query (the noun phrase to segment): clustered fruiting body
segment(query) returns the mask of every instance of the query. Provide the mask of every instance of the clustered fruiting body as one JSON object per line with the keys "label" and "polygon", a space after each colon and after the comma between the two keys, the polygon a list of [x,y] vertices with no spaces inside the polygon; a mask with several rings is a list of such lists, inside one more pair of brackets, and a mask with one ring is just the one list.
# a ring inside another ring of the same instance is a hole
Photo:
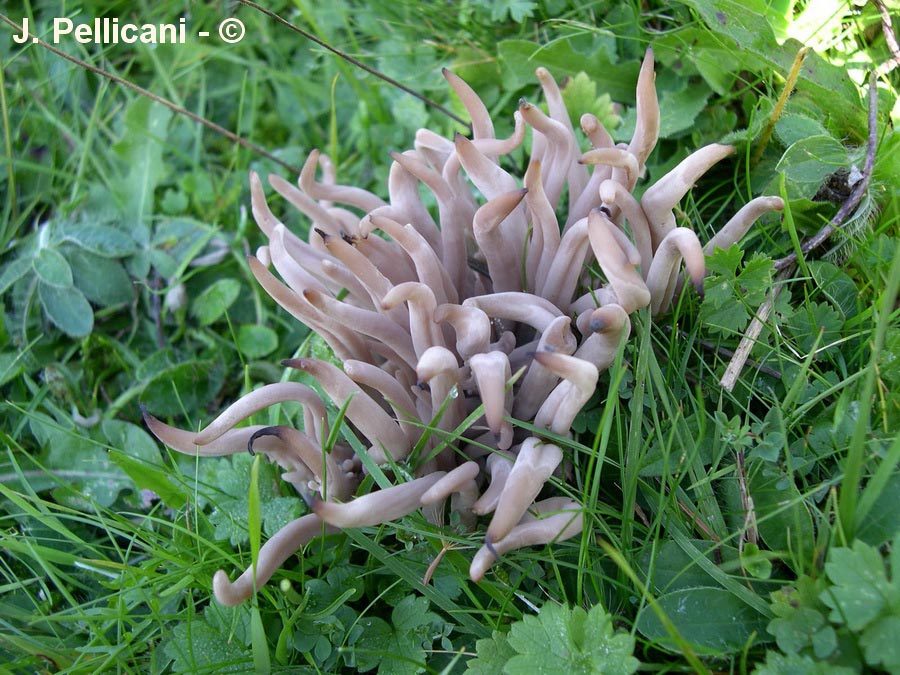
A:
{"label": "clustered fruiting body", "polygon": [[[283,308],[322,336],[344,367],[307,357],[288,361],[284,365],[310,374],[368,444],[368,455],[379,464],[404,464],[415,447],[414,479],[353,497],[364,471],[359,456],[339,443],[325,453],[321,442],[330,435],[325,406],[313,390],[299,383],[269,384],[241,398],[200,433],[182,432],[147,415],[147,425],[166,444],[187,455],[225,455],[249,449],[262,453],[285,469],[283,476],[310,503],[312,512],[286,526],[262,547],[255,572],[258,585],[264,583],[287,558],[321,532],[384,523],[423,508],[426,517],[438,523],[446,499],[463,524],[474,529],[478,516],[490,516],[484,543],[471,562],[470,577],[477,582],[499,555],[516,548],[566,539],[583,530],[582,506],[567,496],[534,501],[564,460],[561,447],[514,421],[564,437],[630,331],[629,314],[648,305],[653,313],[666,312],[680,284],[681,262],[694,285],[702,290],[705,251],[692,230],[677,226],[673,209],[704,171],[733,151],[729,146],[710,144],[688,157],[636,199],[631,193],[658,138],[659,118],[652,54],[648,49],[637,84],[637,125],[631,143],[616,145],[594,115],[583,115],[580,124],[593,149],[582,153],[557,84],[544,68],[536,70],[550,113],[521,101],[510,138],[497,139],[484,102],[458,77],[446,70],[444,74],[472,118],[473,138],[445,139],[425,129],[417,133],[413,150],[393,154],[387,202],[362,189],[336,184],[331,162],[314,150],[295,185],[271,175],[271,186],[313,222],[308,242],[292,234],[269,210],[258,175],[250,174],[253,216],[269,241],[248,262],[257,280]],[[783,207],[780,198],[762,197],[747,204],[706,247],[726,247],[740,238],[762,212]],[[261,408],[293,400],[303,405],[303,428],[236,426]],[[250,569],[232,583],[223,570],[214,577],[214,594],[222,604],[235,605],[250,596],[254,574]],[[530,161],[522,185],[497,162],[522,144],[527,126],[533,131]],[[436,220],[424,205],[419,191],[424,184],[438,205]],[[568,194],[567,221],[557,220],[562,195]],[[591,261],[598,263],[603,279],[587,272]]]}

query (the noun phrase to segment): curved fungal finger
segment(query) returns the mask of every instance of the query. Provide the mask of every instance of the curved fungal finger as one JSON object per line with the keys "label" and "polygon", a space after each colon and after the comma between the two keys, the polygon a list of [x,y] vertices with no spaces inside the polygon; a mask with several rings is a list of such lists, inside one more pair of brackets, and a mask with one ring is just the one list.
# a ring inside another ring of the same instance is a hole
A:
{"label": "curved fungal finger", "polygon": [[486,467],[491,477],[489,486],[472,506],[472,511],[478,515],[484,515],[494,512],[514,463],[515,458],[511,453],[502,451],[493,451],[486,460]]}
{"label": "curved fungal finger", "polygon": [[532,237],[527,251],[526,270],[527,290],[542,288],[547,273],[558,248],[561,238],[559,226],[555,211],[543,189],[542,178],[543,167],[540,161],[532,159],[524,176],[524,184],[527,191],[525,200],[532,224]]}
{"label": "curved fungal finger", "polygon": [[542,365],[564,379],[551,393],[536,414],[534,422],[536,426],[550,429],[554,434],[569,435],[572,421],[594,392],[599,375],[597,367],[588,361],[572,356],[547,352],[535,354],[535,359]]}
{"label": "curved fungal finger", "polygon": [[437,471],[427,475],[399,485],[384,489],[378,490],[344,503],[321,501],[315,501],[312,506],[314,513],[327,523],[341,528],[374,526],[403,517],[417,510],[421,505],[421,498],[429,489],[447,474],[442,471]]}
{"label": "curved fungal finger", "polygon": [[400,426],[404,431],[410,443],[414,444],[421,437],[422,429],[414,422],[418,421],[416,406],[409,392],[401,385],[396,376],[391,375],[381,368],[370,363],[353,360],[345,360],[342,365],[345,372],[354,382],[367,386],[381,393],[383,398],[391,408]]}
{"label": "curved fungal finger", "polygon": [[563,315],[562,311],[554,304],[541,296],[529,293],[519,292],[500,292],[471,297],[463,301],[463,307],[475,307],[482,310],[491,317],[524,323],[533,327],[540,332],[544,331],[556,318]]}
{"label": "curved fungal finger", "polygon": [[479,473],[480,467],[476,461],[468,461],[450,471],[423,493],[420,499],[421,505],[428,505],[440,502],[454,494],[468,489],[472,486]]}
{"label": "curved fungal finger", "polygon": [[[648,47],[641,65],[636,91],[636,119],[635,130],[628,147],[629,152],[636,157],[639,168],[639,173],[643,171],[647,159],[657,143],[660,126],[660,111],[655,83],[654,56],[652,48]],[[634,188],[633,183],[629,188]]]}
{"label": "curved fungal finger", "polygon": [[540,289],[540,295],[564,311],[568,311],[579,278],[582,273],[590,245],[588,234],[589,224],[587,219],[582,219],[566,230],[563,235],[558,249],[548,270],[544,284]]}
{"label": "curved fungal finger", "polygon": [[469,573],[471,581],[480,582],[487,570],[497,561],[499,556],[514,550],[530,546],[547,544],[566,540],[580,533],[583,527],[583,508],[575,502],[566,498],[558,499],[545,500],[534,505],[536,510],[541,517],[535,518],[527,514],[509,533],[503,540],[487,543],[481,547],[472,560]]}
{"label": "curved fungal finger", "polygon": [[233,607],[238,605],[251,597],[254,586],[254,570],[257,588],[267,583],[279,567],[292,555],[318,535],[336,533],[338,529],[326,524],[315,514],[307,514],[287,524],[267,541],[260,549],[257,565],[249,568],[233,582],[229,581],[227,573],[223,570],[217,571],[213,579],[213,592],[216,599],[222,606]]}
{"label": "curved fungal finger", "polygon": [[304,299],[321,312],[348,326],[352,326],[354,331],[370,337],[388,346],[397,353],[399,357],[413,367],[416,361],[416,354],[409,333],[387,316],[374,311],[354,306],[309,288],[302,293]]}
{"label": "curved fungal finger", "polygon": [[593,311],[590,315],[588,326],[591,333],[574,353],[574,357],[582,359],[591,363],[602,373],[614,362],[620,343],[628,337],[631,327],[628,315],[620,305],[614,304],[608,304]]}
{"label": "curved fungal finger", "polygon": [[457,290],[437,253],[425,238],[411,225],[402,226],[392,219],[376,215],[371,215],[362,221],[360,226],[361,234],[367,235],[372,227],[380,229],[392,237],[410,257],[414,264],[418,280],[431,288],[438,303],[455,303],[459,300]]}
{"label": "curved fungal finger", "polygon": [[317,380],[334,404],[340,407],[347,403],[346,416],[373,444],[372,455],[376,462],[383,463],[389,454],[394,460],[400,460],[406,457],[412,448],[406,435],[395,420],[376,402],[342,371],[333,365],[317,359],[302,358],[282,361],[283,366],[297,369],[310,374]]}
{"label": "curved fungal finger", "polygon": [[386,310],[391,310],[404,303],[408,303],[409,311],[409,328],[413,347],[417,360],[429,348],[433,346],[445,346],[442,332],[433,319],[437,304],[434,294],[429,286],[418,282],[407,282],[394,287],[382,298],[381,307]]}
{"label": "curved fungal finger", "polygon": [[559,447],[550,443],[543,443],[538,439],[533,437],[525,440],[520,447],[513,466],[507,478],[486,534],[486,541],[495,542],[501,541],[521,519],[544,485],[562,461],[563,453]]}
{"label": "curved fungal finger", "polygon": [[438,423],[438,429],[449,430],[455,428],[465,417],[462,397],[459,392],[460,376],[459,367],[456,356],[449,350],[444,347],[434,346],[424,352],[417,363],[416,372],[420,388],[427,384],[430,391],[430,408],[422,420],[427,423],[431,421],[441,409],[446,408]]}
{"label": "curved fungal finger", "polygon": [[[499,438],[504,427],[510,424],[505,419],[510,412],[512,400],[512,390],[507,391],[506,385],[511,376],[510,364],[507,355],[500,350],[474,355],[468,361],[473,373],[485,411],[485,416],[489,429]],[[504,435],[511,439],[511,432]],[[498,448],[507,449],[509,445]]]}
{"label": "curved fungal finger", "polygon": [[698,293],[703,294],[703,280],[705,273],[705,257],[700,243],[695,233],[687,228],[676,228],[666,235],[657,249],[647,277],[647,286],[651,294],[651,314],[665,313],[670,306],[677,282],[679,263],[683,258],[688,273]]}
{"label": "curved fungal finger", "polygon": [[646,306],[650,303],[650,293],[635,266],[628,261],[628,257],[621,248],[613,231],[616,226],[603,214],[598,210],[593,210],[588,218],[588,228],[589,240],[595,256],[619,304],[629,313]]}
{"label": "curved fungal finger", "polygon": [[613,205],[628,221],[634,240],[634,245],[638,250],[642,276],[646,278],[652,260],[653,250],[649,223],[639,203],[630,192],[617,182],[612,180],[602,182],[599,189],[600,199],[604,206]]}
{"label": "curved fungal finger", "polygon": [[704,254],[712,255],[716,248],[727,249],[742,238],[759,217],[770,211],[777,210],[783,210],[785,205],[782,197],[772,196],[762,196],[754,199],[747,203],[712,237],[703,249]]}
{"label": "curved fungal finger", "polygon": [[271,186],[285,199],[299,211],[308,217],[312,222],[312,226],[322,229],[334,235],[338,235],[342,229],[340,223],[334,219],[327,209],[309,195],[277,174],[269,174],[268,180]]}
{"label": "curved fungal finger", "polygon": [[[513,409],[513,418],[527,420],[532,419],[537,411],[559,380],[557,375],[543,366],[538,361],[532,360],[515,395]],[[566,315],[558,318],[542,333],[535,352],[556,352],[570,355],[574,353],[577,345],[571,329],[571,321]]]}
{"label": "curved fungal finger", "polygon": [[331,201],[345,204],[356,207],[365,212],[368,212],[387,205],[382,199],[364,189],[351,186],[335,185],[315,181],[316,168],[319,164],[320,154],[318,150],[314,149],[310,153],[302,168],[299,180],[300,187],[306,194],[315,199]]}
{"label": "curved fungal finger", "polygon": [[336,499],[340,500],[349,498],[356,489],[356,479],[340,469],[336,461],[304,433],[287,426],[271,426],[256,430],[248,440],[247,448],[252,451],[256,442],[264,437],[272,436],[282,441],[303,463],[314,475],[319,485],[319,491],[325,499]]}
{"label": "curved fungal finger", "polygon": [[581,156],[579,163],[593,165],[600,165],[623,169],[625,173],[629,185],[633,185],[639,176],[639,166],[635,156],[626,150],[618,147],[611,148],[598,148],[588,151]]}
{"label": "curved fungal finger", "polygon": [[675,228],[674,208],[702,175],[715,164],[734,152],[734,146],[715,144],[710,144],[695,151],[657,181],[644,192],[640,202],[649,223],[654,250],[659,245],[667,233]]}
{"label": "curved fungal finger", "polygon": [[469,115],[472,123],[473,137],[478,138],[494,138],[494,128],[489,112],[481,99],[473,89],[460,77],[447,68],[442,68],[442,74],[459,98]]}
{"label": "curved fungal finger", "polygon": [[[419,234],[426,240],[431,248],[439,255],[441,254],[441,234],[438,227],[430,213],[423,203],[419,191],[419,182],[417,178],[399,163],[395,161],[391,164],[388,181],[388,190],[390,203],[388,207],[369,212],[369,216],[395,214],[393,220],[404,223],[415,223]],[[413,157],[421,157],[420,151],[406,151],[403,155]],[[452,143],[445,141],[451,152],[453,148]]]}
{"label": "curved fungal finger", "polygon": [[510,136],[504,139],[473,138],[472,142],[478,150],[487,156],[498,156],[510,154],[518,148],[524,140],[525,134],[525,123],[523,117],[517,110],[514,114],[514,129]]}
{"label": "curved fungal finger", "polygon": [[288,402],[300,402],[305,409],[310,409],[313,419],[318,420],[316,426],[309,429],[316,437],[320,437],[323,422],[327,430],[327,418],[324,405],[316,393],[304,384],[292,382],[282,382],[265,385],[243,396],[225,410],[200,432],[196,434],[193,442],[198,445],[205,445],[219,437],[242,421],[259,411],[277,404]]}
{"label": "curved fungal finger", "polygon": [[472,355],[488,351],[491,337],[491,328],[490,319],[486,313],[477,307],[454,304],[441,304],[434,311],[434,321],[438,323],[446,322],[452,326],[456,333],[456,351],[464,361],[468,360]]}
{"label": "curved fungal finger", "polygon": [[532,149],[532,156],[540,160],[546,169],[542,174],[545,192],[552,206],[558,204],[570,167],[574,164],[584,173],[586,182],[586,170],[574,161],[577,153],[574,134],[565,125],[543,113],[539,108],[524,101],[520,101],[519,110],[526,122],[536,130],[544,139],[540,147]]}
{"label": "curved fungal finger", "polygon": [[521,290],[522,286],[521,243],[511,229],[504,226],[506,221],[515,211],[527,193],[527,189],[521,189],[498,195],[491,199],[476,211],[472,226],[475,239],[486,260],[494,290],[500,292]]}
{"label": "curved fungal finger", "polygon": [[[317,231],[328,251],[348,268],[363,286],[375,307],[379,307],[384,296],[390,291],[393,286],[392,282],[364,255],[353,245],[341,237],[329,235],[321,231]],[[400,323],[404,323],[407,317],[405,311],[399,311],[392,316]]]}

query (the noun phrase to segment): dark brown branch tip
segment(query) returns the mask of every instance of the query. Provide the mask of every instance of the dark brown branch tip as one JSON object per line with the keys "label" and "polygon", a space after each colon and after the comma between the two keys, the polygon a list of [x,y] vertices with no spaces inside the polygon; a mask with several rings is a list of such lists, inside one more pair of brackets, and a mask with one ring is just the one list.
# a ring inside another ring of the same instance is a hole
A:
{"label": "dark brown branch tip", "polygon": [[256,454],[253,448],[254,442],[259,438],[265,436],[274,436],[280,439],[282,438],[281,433],[281,428],[277,426],[270,426],[258,430],[252,435],[248,441],[247,446],[248,453],[252,456]]}
{"label": "dark brown branch tip", "polygon": [[499,559],[499,555],[496,550],[493,544],[492,538],[490,536],[486,536],[484,541],[484,545],[487,549],[492,555],[495,559]]}

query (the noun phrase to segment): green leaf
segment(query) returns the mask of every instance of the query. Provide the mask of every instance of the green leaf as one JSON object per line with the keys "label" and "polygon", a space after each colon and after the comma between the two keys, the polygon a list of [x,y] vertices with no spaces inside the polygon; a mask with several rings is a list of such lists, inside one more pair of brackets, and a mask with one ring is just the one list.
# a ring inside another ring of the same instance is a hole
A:
{"label": "green leaf", "polygon": [[584,71],[597,85],[599,91],[609,94],[614,101],[631,104],[635,102],[635,87],[640,66],[638,62],[626,63],[614,63],[604,48],[598,48],[587,58],[573,48],[571,40],[562,39],[541,47],[528,40],[505,40],[498,45],[498,56],[508,89],[513,90],[537,84],[534,72],[538,66],[545,66],[557,80]]}
{"label": "green leaf", "polygon": [[511,626],[508,643],[518,653],[507,662],[503,672],[509,675],[556,675],[560,672],[575,675],[596,673],[627,674],[635,672],[640,664],[633,655],[634,639],[627,633],[614,633],[612,618],[597,604],[588,613],[579,607],[571,609],[547,601],[537,617],[529,615]]}
{"label": "green leaf", "polygon": [[827,134],[803,138],[790,146],[776,165],[775,170],[784,172],[787,188],[787,194],[790,199],[811,198],[815,195],[826,176],[847,165],[848,161],[847,150],[836,140]]}
{"label": "green leaf", "polygon": [[780,649],[789,653],[799,652],[809,647],[817,633],[826,626],[824,607],[818,598],[825,580],[815,580],[807,576],[802,576],[798,579],[796,588],[787,585],[771,594],[772,603],[771,608],[775,616],[767,627],[767,632],[774,636]]}
{"label": "green leaf", "polygon": [[738,244],[733,244],[726,250],[717,247],[713,254],[706,259],[707,269],[708,274],[717,276],[734,277],[743,258],[743,251]]}
{"label": "green leaf", "polygon": [[795,338],[798,347],[803,354],[807,353],[818,343],[819,348],[832,344],[841,337],[841,330],[844,322],[841,315],[827,303],[810,302],[799,310],[786,322],[785,326],[790,334]]}
{"label": "green leaf", "polygon": [[[710,586],[715,582],[711,576],[698,565],[696,561],[676,541],[666,540],[655,550],[645,550],[640,560],[640,568],[646,578],[652,570],[653,574],[652,582],[654,590],[658,593],[672,592],[679,589]],[[704,552],[706,558],[712,561],[718,559],[725,563],[729,563],[738,559],[739,555],[737,548],[725,545],[711,547],[709,541],[693,539],[689,541],[698,549]]]}
{"label": "green leaf", "polygon": [[532,16],[537,7],[537,3],[530,0],[492,0],[489,2],[483,3],[483,0],[479,0],[479,4],[483,4],[491,10],[491,20],[495,22],[500,22],[505,20],[507,16],[515,23],[521,23]]}
{"label": "green leaf", "polygon": [[164,643],[163,650],[166,656],[173,661],[172,668],[175,673],[182,674],[201,672],[225,673],[230,672],[246,673],[252,670],[252,659],[247,649],[241,646],[233,637],[227,629],[222,631],[204,616],[180,622],[175,626],[169,639]]}
{"label": "green leaf", "polygon": [[214,282],[196,297],[191,304],[191,314],[201,325],[206,326],[211,324],[223,316],[240,294],[241,282],[236,279],[226,278]]}
{"label": "green leaf", "polygon": [[[250,495],[248,489],[251,483],[251,469],[254,458],[246,453],[233,456],[229,461],[212,463],[208,461],[203,468],[204,474],[210,485],[215,485],[221,493],[215,500],[215,508],[209,519],[214,528],[214,537],[218,540],[228,540],[234,547],[248,542],[250,503]],[[283,495],[278,492],[279,483],[276,477],[277,467],[269,462],[259,465],[259,513],[263,530],[269,538],[290,522],[301,516],[305,508],[301,499],[293,492]]]}
{"label": "green leaf", "polygon": [[837,310],[841,312],[843,321],[858,315],[860,293],[854,281],[842,270],[830,262],[819,260],[813,260],[806,263],[808,269],[818,286]]}
{"label": "green leaf", "polygon": [[154,468],[146,463],[137,460],[128,454],[114,450],[109,452],[110,460],[126,473],[138,489],[150,491],[159,497],[166,506],[173,509],[181,509],[187,503],[189,496],[182,488],[173,481],[170,470]]}
{"label": "green leaf", "polygon": [[772,551],[789,552],[801,561],[811,560],[815,545],[812,517],[799,491],[790,476],[768,465],[764,466],[760,463],[749,471],[748,488],[754,504],[758,530],[763,540]]}
{"label": "green leaf", "polygon": [[242,354],[248,359],[260,359],[272,353],[278,346],[278,337],[276,332],[267,326],[252,324],[242,324],[238,330],[237,335],[237,345]]}
{"label": "green leaf", "polygon": [[443,623],[439,617],[428,610],[429,603],[427,599],[410,595],[405,597],[393,610],[391,616],[393,627],[382,620],[374,617],[364,617],[359,621],[364,630],[354,645],[359,670],[365,672],[378,666],[378,672],[402,675],[407,674],[414,675],[422,670],[422,666],[426,661],[424,646],[430,647],[436,635],[432,626]]}
{"label": "green leaf", "polygon": [[565,82],[561,88],[561,93],[570,117],[570,121],[575,129],[580,126],[580,119],[583,114],[590,113],[596,117],[607,130],[614,130],[619,126],[621,119],[617,114],[611,98],[608,93],[602,92],[598,95],[597,88],[597,82],[588,76],[584,71],[580,71]]}
{"label": "green leaf", "polygon": [[736,243],[727,250],[716,249],[712,256],[707,256],[707,266],[709,274],[704,281],[705,295],[700,311],[700,317],[712,332],[726,333],[743,331],[750,317],[749,307],[756,307],[763,302],[771,287],[774,269],[774,264],[772,260],[760,254],[754,254],[746,263],[741,271],[737,273],[743,254]]}
{"label": "green leaf", "polygon": [[783,655],[773,651],[768,651],[765,663],[753,671],[755,675],[854,675],[857,671],[852,668],[814,661],[810,656],[794,654]]}
{"label": "green leaf", "polygon": [[33,269],[32,261],[30,257],[24,256],[14,260],[3,267],[2,272],[0,272],[0,295],[2,295],[16,282]]}
{"label": "green leaf", "polygon": [[87,224],[82,222],[76,223],[62,223],[59,228],[59,235],[62,240],[70,242],[76,246],[95,255],[107,258],[124,257],[132,254],[137,251],[137,242],[126,233],[112,226],[96,223]]}
{"label": "green leaf", "polygon": [[824,127],[819,120],[814,119],[806,115],[789,113],[781,116],[775,126],[775,132],[781,142],[785,147],[789,147],[794,144],[806,138],[817,136],[827,136],[828,132]]}
{"label": "green leaf", "polygon": [[179,363],[172,363],[174,356],[166,350],[147,357],[138,372],[138,378],[145,382],[141,395],[141,400],[152,414],[159,417],[173,416],[183,414],[185,410],[190,411],[196,410],[211,400],[218,392],[224,382],[224,370],[222,364],[217,360],[190,359]]}
{"label": "green leaf", "polygon": [[82,292],[74,287],[63,288],[40,282],[38,286],[38,292],[43,309],[50,320],[66,334],[75,338],[87,336],[93,330],[93,310]]}
{"label": "green leaf", "polygon": [[131,227],[146,231],[145,219],[152,211],[154,190],[166,173],[162,158],[162,151],[167,129],[172,113],[167,107],[143,97],[135,97],[128,105],[125,111],[124,122],[121,138],[113,147],[113,151],[121,158],[126,169],[124,179],[114,184],[115,193],[122,212]]}
{"label": "green leaf", "polygon": [[[685,0],[685,4],[695,10],[717,38],[717,42],[734,53],[740,53],[743,66],[760,71],[779,72],[783,78],[789,72],[797,53],[804,45],[793,38],[780,43],[776,40],[772,26],[766,19],[770,3],[764,0]],[[866,129],[858,90],[844,68],[830,63],[811,49],[807,56],[797,87],[798,94],[811,96],[822,108],[849,128]]]}
{"label": "green leaf", "polygon": [[660,97],[659,103],[661,111],[665,111],[660,120],[659,138],[670,138],[692,127],[698,115],[702,112],[711,93],[707,87],[700,85],[695,85],[676,92],[664,92]]}
{"label": "green leaf", "polygon": [[895,673],[900,667],[900,613],[892,615],[881,618],[867,628],[860,640],[860,645],[863,649],[867,663],[871,666],[880,666]]}
{"label": "green leaf", "polygon": [[33,267],[39,279],[44,284],[60,288],[70,288],[73,284],[73,278],[72,271],[67,261],[57,250],[45,247],[40,249],[33,259]]}
{"label": "green leaf", "polygon": [[689,50],[688,55],[707,84],[720,96],[725,96],[730,90],[741,67],[741,63],[734,53],[727,50],[707,47],[698,48]]}
{"label": "green leaf", "polygon": [[704,281],[705,292],[700,311],[700,318],[706,328],[712,333],[735,333],[742,332],[749,319],[749,314],[743,304],[735,301],[732,285],[726,281],[709,276]]}
{"label": "green leaf", "polygon": [[864,520],[860,524],[856,536],[870,545],[879,546],[885,543],[895,536],[900,530],[900,473],[894,473],[888,480],[882,491],[872,504],[871,508]]}
{"label": "green leaf", "polygon": [[[761,634],[765,628],[765,617],[723,588],[701,587],[680,590],[661,596],[658,600],[659,605],[684,638],[700,649],[709,653],[729,653],[741,650],[753,634]],[[645,610],[638,619],[637,628],[644,636],[670,649],[676,648],[664,626],[655,613]]]}
{"label": "green leaf", "polygon": [[36,413],[29,419],[32,432],[46,451],[46,466],[60,477],[65,487],[56,490],[55,495],[61,502],[76,508],[86,508],[88,497],[101,506],[108,507],[115,502],[120,492],[133,486],[131,480],[110,459],[107,452],[101,443],[87,436],[85,430],[76,427],[64,428],[43,414]]}
{"label": "green leaf", "polygon": [[517,652],[510,646],[506,635],[494,630],[491,638],[487,638],[476,641],[476,656],[466,663],[466,672],[475,675],[495,675],[502,672],[506,664]]}
{"label": "green leaf", "polygon": [[759,253],[755,253],[745,264],[743,269],[737,278],[739,294],[743,301],[753,307],[762,303],[771,289],[774,271],[774,262],[769,258]]}
{"label": "green leaf", "polygon": [[862,630],[874,620],[891,600],[900,601],[900,592],[895,579],[893,584],[889,584],[886,573],[884,561],[876,548],[857,540],[853,544],[852,548],[836,547],[831,549],[825,567],[825,571],[833,586],[822,593],[820,598],[832,611],[828,619],[838,624],[846,624],[850,630],[857,631]]}
{"label": "green leaf", "polygon": [[133,299],[132,281],[120,262],[94,254],[82,249],[71,247],[66,252],[66,257],[71,267],[75,286],[91,301],[102,307],[127,303]]}
{"label": "green leaf", "polygon": [[768,557],[762,554],[757,544],[746,543],[740,556],[742,568],[752,576],[758,579],[766,579],[770,578],[772,571],[772,564]]}

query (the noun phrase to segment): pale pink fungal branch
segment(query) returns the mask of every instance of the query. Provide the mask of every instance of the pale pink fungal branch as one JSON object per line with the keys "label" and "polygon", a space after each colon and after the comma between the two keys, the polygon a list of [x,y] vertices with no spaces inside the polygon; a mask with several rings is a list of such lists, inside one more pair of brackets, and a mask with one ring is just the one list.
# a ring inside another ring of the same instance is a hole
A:
{"label": "pale pink fungal branch", "polygon": [[[475,91],[453,72],[443,73],[472,120],[473,138],[446,138],[426,129],[417,131],[412,149],[393,153],[386,199],[354,186],[339,184],[334,162],[314,149],[306,160],[297,184],[270,175],[271,188],[309,220],[308,237],[293,234],[271,210],[258,174],[250,172],[251,210],[266,241],[247,262],[256,280],[283,309],[320,335],[342,366],[310,357],[286,360],[283,365],[312,377],[325,400],[305,385],[287,381],[262,387],[237,400],[199,432],[180,430],[146,414],[150,431],[175,451],[195,456],[221,456],[247,451],[262,454],[283,468],[283,478],[310,504],[311,512],[283,528],[263,545],[256,565],[231,582],[222,570],[213,578],[214,595],[223,605],[238,605],[262,585],[298,550],[320,534],[386,523],[419,511],[434,524],[447,522],[445,511],[455,512],[462,527],[474,531],[478,517],[490,516],[483,544],[472,560],[470,578],[478,582],[500,555],[522,547],[547,544],[576,536],[583,527],[582,507],[568,496],[538,500],[554,473],[563,481],[564,448],[548,439],[570,436],[574,419],[594,393],[600,374],[612,366],[631,330],[629,315],[648,307],[654,316],[669,310],[685,277],[701,291],[707,254],[738,241],[760,215],[785,206],[779,197],[757,197],[736,213],[705,246],[675,215],[679,202],[705,172],[734,151],[730,146],[711,144],[690,155],[636,198],[634,192],[659,137],[660,121],[652,51],[647,50],[636,84],[636,126],[630,142],[617,144],[594,115],[584,114],[577,135],[558,84],[544,67],[536,72],[550,114],[524,101],[513,112],[513,133],[497,139],[489,111]],[[265,409],[292,403],[300,426],[247,424]],[[343,408],[346,428],[365,448],[358,455],[340,441],[327,447],[336,410]],[[512,175],[506,156],[522,147],[529,132],[532,146],[524,177]],[[372,460],[393,485],[358,494]],[[581,132],[592,149],[581,153]]]}

